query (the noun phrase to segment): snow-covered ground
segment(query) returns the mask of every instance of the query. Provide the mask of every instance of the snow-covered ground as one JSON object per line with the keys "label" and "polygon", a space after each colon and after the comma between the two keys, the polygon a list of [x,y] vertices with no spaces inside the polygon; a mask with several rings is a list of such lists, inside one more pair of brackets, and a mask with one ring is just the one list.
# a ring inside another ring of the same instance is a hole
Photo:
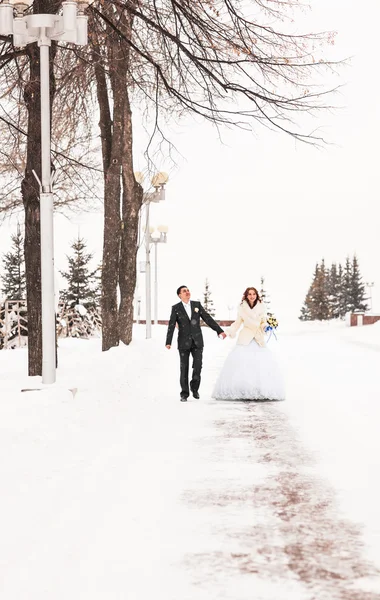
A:
{"label": "snow-covered ground", "polygon": [[3,600],[309,600],[380,600],[380,391],[379,374],[380,324],[359,328],[347,328],[342,324],[298,324],[279,331],[279,341],[269,343],[282,364],[287,384],[287,401],[279,403],[219,402],[211,400],[212,387],[222,363],[235,341],[220,341],[213,332],[206,330],[201,400],[179,403],[178,352],[164,349],[165,327],[158,326],[152,340],[144,340],[144,327],[136,327],[134,343],[101,354],[99,340],[60,340],[58,384],[49,390],[21,392],[23,388],[40,388],[38,379],[26,378],[26,350],[0,351],[0,453],[0,595]]}

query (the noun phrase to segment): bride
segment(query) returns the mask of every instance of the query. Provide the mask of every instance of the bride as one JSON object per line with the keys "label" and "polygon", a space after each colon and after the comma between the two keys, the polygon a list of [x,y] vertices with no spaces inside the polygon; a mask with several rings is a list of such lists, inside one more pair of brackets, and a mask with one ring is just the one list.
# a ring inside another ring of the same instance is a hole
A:
{"label": "bride", "polygon": [[284,388],[280,371],[276,359],[270,350],[266,347],[264,334],[266,326],[266,309],[255,287],[250,287],[245,290],[238,312],[237,319],[225,332],[233,339],[239,329],[243,325],[238,337],[237,344],[227,358],[215,386],[212,396],[217,399],[236,400],[240,399],[259,400],[285,400]]}

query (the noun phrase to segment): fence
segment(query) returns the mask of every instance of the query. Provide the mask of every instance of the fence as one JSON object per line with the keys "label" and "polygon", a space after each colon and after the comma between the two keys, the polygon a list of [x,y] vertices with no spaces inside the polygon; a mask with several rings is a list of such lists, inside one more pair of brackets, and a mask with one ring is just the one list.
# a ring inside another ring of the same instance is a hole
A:
{"label": "fence", "polygon": [[0,304],[0,348],[8,349],[23,346],[27,344],[27,329],[26,300],[6,300],[4,304]]}
{"label": "fence", "polygon": [[[100,313],[94,309],[87,310],[82,307],[70,307],[61,302],[58,308],[58,313],[56,317],[57,337],[69,337],[88,338],[101,335],[102,323]],[[8,300],[4,303],[0,303],[0,349],[11,349],[27,345],[28,328],[27,315],[27,304],[25,300]]]}

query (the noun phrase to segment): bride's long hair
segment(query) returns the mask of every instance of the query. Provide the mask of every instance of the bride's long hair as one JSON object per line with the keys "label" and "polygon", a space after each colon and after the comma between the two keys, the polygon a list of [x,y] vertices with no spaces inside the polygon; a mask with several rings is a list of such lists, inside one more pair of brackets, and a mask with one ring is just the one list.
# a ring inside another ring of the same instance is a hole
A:
{"label": "bride's long hair", "polygon": [[[260,302],[261,304],[262,301],[258,292],[256,288],[254,287],[247,287],[245,291],[242,298],[241,304],[243,304],[244,301],[246,301],[248,305],[252,308],[255,307],[258,302]],[[251,290],[253,290],[256,294],[256,299],[252,307],[251,307],[250,303],[248,299],[248,295]]]}

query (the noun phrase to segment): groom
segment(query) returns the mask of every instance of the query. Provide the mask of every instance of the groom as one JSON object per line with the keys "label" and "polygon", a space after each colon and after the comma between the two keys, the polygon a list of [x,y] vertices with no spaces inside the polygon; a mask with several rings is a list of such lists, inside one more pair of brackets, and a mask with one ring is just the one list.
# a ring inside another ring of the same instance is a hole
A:
{"label": "groom", "polygon": [[193,359],[193,367],[192,378],[190,382],[190,389],[194,398],[199,399],[199,389],[201,377],[203,346],[203,337],[200,325],[200,318],[222,338],[227,336],[210,315],[206,312],[199,301],[190,301],[190,292],[187,286],[180,286],[177,290],[177,294],[181,301],[173,306],[169,322],[166,343],[166,348],[170,350],[174,331],[177,323],[178,327],[178,348],[180,355],[180,380],[181,388],[180,401],[186,402],[189,395],[189,358],[191,353]]}

